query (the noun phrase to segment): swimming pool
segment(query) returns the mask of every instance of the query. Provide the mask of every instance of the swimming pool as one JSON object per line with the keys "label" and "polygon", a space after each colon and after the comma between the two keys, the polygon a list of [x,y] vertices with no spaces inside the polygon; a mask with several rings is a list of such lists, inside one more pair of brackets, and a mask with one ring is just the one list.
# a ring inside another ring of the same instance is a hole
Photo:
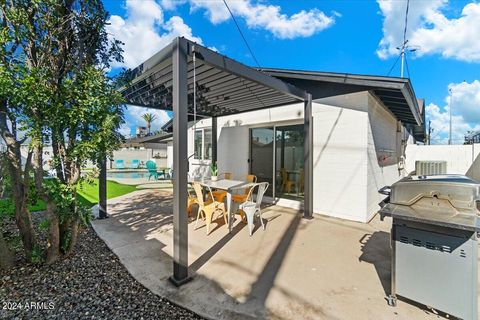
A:
{"label": "swimming pool", "polygon": [[148,172],[136,171],[123,171],[121,172],[107,172],[107,177],[111,178],[115,178],[126,179],[126,178],[131,179],[148,179],[149,175],[149,173]]}

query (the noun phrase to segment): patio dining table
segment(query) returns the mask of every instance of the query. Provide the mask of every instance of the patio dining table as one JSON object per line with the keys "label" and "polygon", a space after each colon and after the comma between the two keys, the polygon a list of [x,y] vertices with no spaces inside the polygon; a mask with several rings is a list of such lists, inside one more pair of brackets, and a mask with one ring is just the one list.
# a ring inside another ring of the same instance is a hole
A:
{"label": "patio dining table", "polygon": [[233,222],[231,208],[232,210],[232,195],[236,190],[248,188],[250,186],[254,184],[249,182],[239,180],[221,179],[222,180],[213,181],[209,179],[189,179],[189,183],[197,182],[204,186],[210,187],[212,189],[223,190],[227,192],[227,213],[228,229],[230,233],[231,231]]}

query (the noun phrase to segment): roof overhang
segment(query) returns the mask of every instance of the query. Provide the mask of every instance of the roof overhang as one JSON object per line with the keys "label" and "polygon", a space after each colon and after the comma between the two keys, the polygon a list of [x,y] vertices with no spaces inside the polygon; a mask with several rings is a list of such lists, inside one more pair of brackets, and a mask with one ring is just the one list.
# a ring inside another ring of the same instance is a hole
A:
{"label": "roof overhang", "polygon": [[[188,114],[195,113],[200,116],[221,116],[285,105],[305,101],[308,93],[298,87],[254,69],[188,40],[180,37],[179,41],[184,41],[187,49],[188,65]],[[172,93],[173,89],[172,68],[172,57],[174,45],[172,43],[160,51],[136,68],[128,72],[129,84],[121,90],[128,104],[166,110],[172,110]],[[195,111],[193,106],[194,70],[195,68],[196,98],[196,106]]]}
{"label": "roof overhang", "polygon": [[123,147],[141,147],[152,143],[156,144],[161,143],[165,143],[165,144],[172,138],[172,134],[170,133],[160,133],[142,137],[136,137],[130,138],[125,140],[122,144]]}
{"label": "roof overhang", "polygon": [[260,70],[270,75],[283,80],[303,89],[312,94],[313,99],[316,99],[363,91],[369,91],[376,95],[389,110],[401,121],[406,124],[419,125],[423,125],[423,117],[409,79],[405,78],[374,76],[321,72],[279,69],[263,68]]}

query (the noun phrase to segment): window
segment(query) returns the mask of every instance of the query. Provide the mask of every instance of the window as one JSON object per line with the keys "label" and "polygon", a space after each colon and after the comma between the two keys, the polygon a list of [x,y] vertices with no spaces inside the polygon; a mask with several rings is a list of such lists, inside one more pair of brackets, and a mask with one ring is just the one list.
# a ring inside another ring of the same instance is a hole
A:
{"label": "window", "polygon": [[197,130],[195,131],[194,150],[194,158],[197,159],[202,159],[202,140],[203,130]]}
{"label": "window", "polygon": [[212,134],[211,130],[204,130],[204,158],[205,160],[209,160],[211,159],[212,151]]}
{"label": "window", "polygon": [[212,133],[210,129],[199,129],[195,131],[194,142],[194,159],[203,160],[210,160],[212,153]]}

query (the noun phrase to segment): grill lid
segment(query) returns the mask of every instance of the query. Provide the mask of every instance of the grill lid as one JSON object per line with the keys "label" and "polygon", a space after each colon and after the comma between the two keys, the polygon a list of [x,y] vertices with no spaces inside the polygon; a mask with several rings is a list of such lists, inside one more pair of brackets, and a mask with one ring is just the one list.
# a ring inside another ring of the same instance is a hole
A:
{"label": "grill lid", "polygon": [[460,175],[434,175],[432,176],[413,176],[404,178],[392,185],[390,196],[390,203],[409,206],[430,206],[444,210],[448,210],[453,208],[459,211],[477,214],[476,201],[480,201],[480,183],[466,176]]}
{"label": "grill lid", "polygon": [[427,223],[475,231],[480,231],[480,223],[478,217],[480,214],[480,183],[468,177],[460,175],[436,175],[434,176],[413,176],[404,178],[392,185],[390,193],[390,203],[383,207],[380,211],[381,217],[388,216]]}

